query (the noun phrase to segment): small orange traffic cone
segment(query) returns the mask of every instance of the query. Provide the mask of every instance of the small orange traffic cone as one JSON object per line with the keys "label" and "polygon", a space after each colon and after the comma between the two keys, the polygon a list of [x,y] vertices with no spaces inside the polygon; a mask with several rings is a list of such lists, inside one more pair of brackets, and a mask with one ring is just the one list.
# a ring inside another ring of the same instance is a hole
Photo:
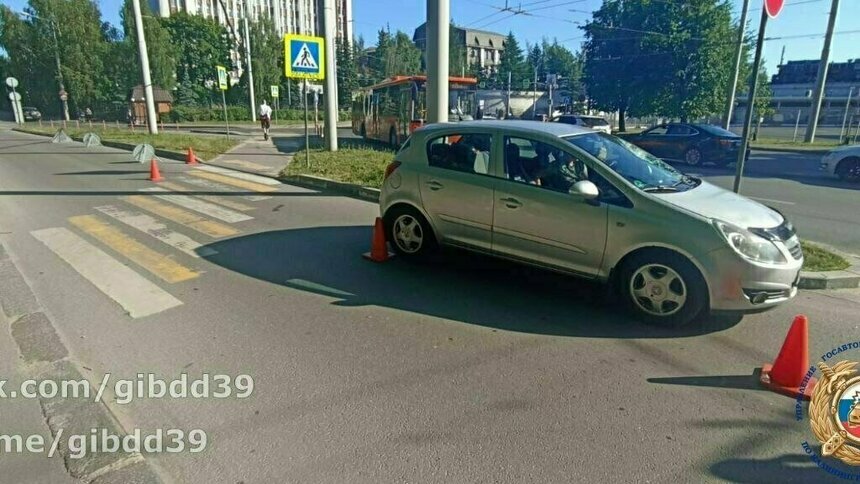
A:
{"label": "small orange traffic cone", "polygon": [[[776,359],[772,364],[763,364],[760,380],[763,385],[773,391],[796,398],[802,395],[804,399],[810,399],[816,380],[811,375],[807,376],[810,370],[808,354],[808,318],[803,315],[798,315],[794,319],[788,333]],[[804,381],[807,377],[809,381]]]}
{"label": "small orange traffic cone", "polygon": [[157,158],[152,158],[150,168],[150,176],[149,180],[155,182],[159,182],[164,180],[160,173],[157,162]]}
{"label": "small orange traffic cone", "polygon": [[186,164],[195,165],[195,164],[199,164],[195,155],[192,147],[189,147],[187,151],[186,160]]}
{"label": "small orange traffic cone", "polygon": [[388,260],[391,255],[389,254],[385,238],[384,224],[381,218],[377,216],[375,222],[372,239],[371,251],[362,255],[363,257],[374,262],[384,262]]}

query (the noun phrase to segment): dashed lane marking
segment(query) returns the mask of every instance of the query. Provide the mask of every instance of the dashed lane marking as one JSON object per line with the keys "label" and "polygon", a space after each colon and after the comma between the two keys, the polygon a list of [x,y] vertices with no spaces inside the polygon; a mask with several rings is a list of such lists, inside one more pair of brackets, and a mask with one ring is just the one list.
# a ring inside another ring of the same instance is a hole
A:
{"label": "dashed lane marking", "polygon": [[31,232],[34,237],[45,245],[83,277],[127,311],[132,318],[142,318],[180,305],[183,303],[156,285],[66,228],[48,228]]}
{"label": "dashed lane marking", "polygon": [[183,234],[169,229],[165,224],[146,214],[138,212],[128,211],[112,205],[95,207],[95,209],[129,226],[149,235],[166,244],[196,258],[209,256],[217,254],[216,250],[206,247]]}
{"label": "dashed lane marking", "polygon": [[241,232],[230,226],[211,220],[207,219],[196,214],[174,206],[154,200],[150,196],[136,195],[120,198],[122,200],[166,219],[186,226],[190,228],[213,238],[220,238],[232,236]]}
{"label": "dashed lane marking", "polygon": [[168,283],[175,283],[193,279],[199,276],[199,273],[178,263],[168,256],[155,251],[142,244],[106,222],[93,215],[83,215],[69,218],[70,223],[81,230]]}

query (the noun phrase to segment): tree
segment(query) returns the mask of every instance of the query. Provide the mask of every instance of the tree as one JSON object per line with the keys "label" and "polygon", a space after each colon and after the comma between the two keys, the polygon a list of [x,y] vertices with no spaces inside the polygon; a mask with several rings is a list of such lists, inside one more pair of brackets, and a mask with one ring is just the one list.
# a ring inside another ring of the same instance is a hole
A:
{"label": "tree", "polygon": [[[776,111],[771,105],[773,94],[769,77],[763,61],[757,79],[756,97],[754,101],[755,119],[765,118],[774,114]],[[747,79],[747,86],[749,86],[751,79]]]}
{"label": "tree", "polygon": [[[153,14],[147,2],[141,0],[140,4],[150,69],[151,79],[154,85],[171,91],[175,85],[176,59],[175,49],[169,32]],[[135,85],[142,84],[142,78],[140,70],[140,60],[136,28],[133,11],[132,0],[125,0],[120,14],[124,35],[124,46],[120,49],[126,56],[124,62],[125,67],[119,70],[127,75],[123,86],[127,92]],[[136,69],[128,69],[130,65],[139,67]]]}
{"label": "tree", "polygon": [[[269,100],[269,104],[275,105],[270,94],[270,86],[278,85],[284,71],[283,64],[283,42],[277,33],[273,20],[268,17],[260,17],[257,21],[249,24],[249,36],[251,47],[251,67],[253,72],[255,96],[259,105],[263,99]],[[234,93],[234,101],[244,104],[249,100],[247,66],[240,80],[239,88]],[[245,53],[245,46],[241,45],[242,53]],[[243,56],[243,66],[247,59]]]}
{"label": "tree", "polygon": [[533,74],[525,61],[522,50],[519,45],[512,31],[509,33],[504,43],[504,49],[501,54],[498,69],[498,74],[502,83],[507,83],[507,77],[510,73],[511,83],[512,86],[520,86],[524,80],[530,80]]}
{"label": "tree", "polygon": [[536,44],[530,48],[527,46],[528,55],[526,60],[532,73],[537,73],[538,79],[544,79],[546,73],[544,67],[544,54],[539,45]]}
{"label": "tree", "polygon": [[177,92],[182,94],[183,102],[189,101],[195,104],[205,105],[209,103],[213,89],[207,86],[207,81],[215,81],[216,65],[231,66],[230,51],[233,47],[226,28],[214,21],[200,16],[179,12],[164,20],[164,26],[168,31],[177,54],[176,74],[178,86]]}
{"label": "tree", "polygon": [[451,76],[464,76],[469,70],[465,45],[465,34],[464,30],[456,28],[452,22],[449,27],[449,71]]}
{"label": "tree", "polygon": [[538,73],[544,76],[547,74],[557,74],[562,80],[562,85],[568,89],[575,95],[581,91],[580,82],[582,75],[582,60],[567,48],[559,43],[555,40],[551,43],[544,40],[542,46],[542,63],[543,71]]}
{"label": "tree", "polygon": [[348,40],[344,39],[342,42],[338,42],[336,50],[337,56],[337,75],[338,97],[338,105],[341,110],[350,109],[352,98],[352,93],[359,87],[358,74],[355,62],[354,49]]}
{"label": "tree", "polygon": [[584,76],[589,96],[599,109],[619,111],[619,129],[624,131],[624,117],[628,113],[635,115],[657,114],[686,120],[718,112],[722,109],[726,84],[731,73],[732,43],[725,40],[733,38],[730,5],[720,0],[698,0],[686,2],[655,2],[651,0],[627,0],[623,2],[605,2],[583,28],[586,34]]}
{"label": "tree", "polygon": [[378,41],[371,65],[372,71],[377,81],[387,77],[398,75],[413,75],[421,73],[421,53],[406,33],[398,30],[393,37],[387,30],[380,30],[378,34]]}

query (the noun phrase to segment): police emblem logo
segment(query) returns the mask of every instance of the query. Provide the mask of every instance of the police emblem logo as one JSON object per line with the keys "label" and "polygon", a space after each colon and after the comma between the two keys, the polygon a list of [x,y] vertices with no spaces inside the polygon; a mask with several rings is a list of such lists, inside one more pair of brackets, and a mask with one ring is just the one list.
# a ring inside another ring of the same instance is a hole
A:
{"label": "police emblem logo", "polygon": [[850,465],[860,465],[860,375],[855,368],[858,362],[842,361],[831,367],[823,363],[817,364],[822,372],[822,378],[814,389],[809,408],[810,420],[813,432],[822,445],[822,455],[835,457]]}

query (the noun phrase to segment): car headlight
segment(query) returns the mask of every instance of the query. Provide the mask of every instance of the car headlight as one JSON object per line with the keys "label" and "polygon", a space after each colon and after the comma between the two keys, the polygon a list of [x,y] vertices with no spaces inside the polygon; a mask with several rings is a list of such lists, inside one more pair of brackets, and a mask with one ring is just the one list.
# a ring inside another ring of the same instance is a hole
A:
{"label": "car headlight", "polygon": [[775,264],[786,264],[787,260],[777,246],[771,241],[742,228],[715,219],[714,225],[734,251],[746,259],[757,262]]}

